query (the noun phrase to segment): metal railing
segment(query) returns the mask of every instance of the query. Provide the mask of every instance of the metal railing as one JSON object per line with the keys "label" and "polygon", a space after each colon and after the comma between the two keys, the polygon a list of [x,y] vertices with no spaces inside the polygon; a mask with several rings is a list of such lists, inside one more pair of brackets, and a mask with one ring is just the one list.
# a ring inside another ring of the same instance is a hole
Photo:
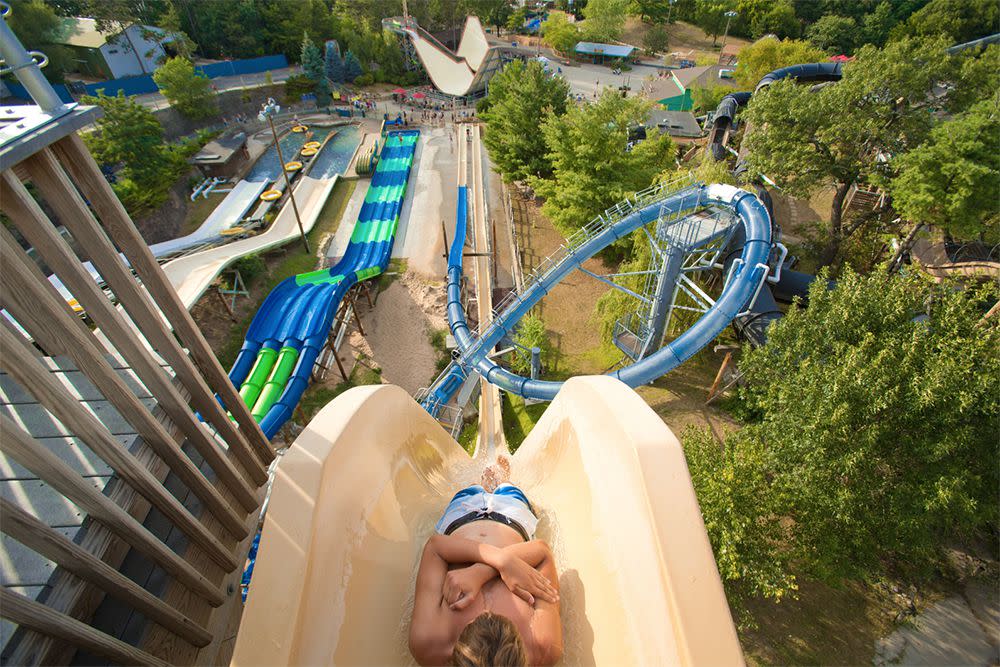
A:
{"label": "metal railing", "polygon": [[482,340],[506,324],[503,315],[524,300],[522,296],[544,282],[583,246],[596,237],[604,233],[624,218],[657,202],[676,195],[689,188],[694,192],[695,182],[692,177],[686,176],[679,179],[655,184],[641,191],[609,208],[572,234],[552,253],[525,275],[522,288],[511,292],[492,308],[495,316],[488,327],[474,332],[476,343],[462,354],[463,359],[474,358],[482,354]]}

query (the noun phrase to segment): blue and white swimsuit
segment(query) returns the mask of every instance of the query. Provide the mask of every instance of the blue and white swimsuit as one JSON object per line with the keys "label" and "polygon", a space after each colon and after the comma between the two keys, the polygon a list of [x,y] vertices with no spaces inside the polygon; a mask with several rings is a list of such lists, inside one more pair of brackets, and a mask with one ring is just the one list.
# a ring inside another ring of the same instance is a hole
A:
{"label": "blue and white swimsuit", "polygon": [[517,531],[526,541],[533,539],[538,520],[526,496],[521,489],[509,483],[505,483],[498,486],[491,494],[479,485],[474,485],[461,490],[453,497],[435,528],[437,533],[448,535],[467,523],[480,520],[492,520],[509,526]]}

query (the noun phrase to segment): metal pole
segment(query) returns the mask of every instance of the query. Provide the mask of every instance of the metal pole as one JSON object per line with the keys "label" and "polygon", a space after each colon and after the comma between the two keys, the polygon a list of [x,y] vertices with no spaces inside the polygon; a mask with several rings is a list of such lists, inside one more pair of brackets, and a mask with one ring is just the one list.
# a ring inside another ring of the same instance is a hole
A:
{"label": "metal pole", "polygon": [[731,10],[726,12],[727,22],[725,30],[722,44],[720,50],[725,47],[728,36],[728,32],[730,24],[732,18],[737,15],[737,12]]}
{"label": "metal pole", "polygon": [[285,168],[285,164],[276,132],[272,116],[267,114],[268,121],[272,132],[278,157],[284,177],[296,220],[304,247],[307,253],[311,252],[310,246],[306,237],[293,192],[287,170]]}
{"label": "metal pole", "polygon": [[46,113],[62,112],[67,108],[52,86],[44,77],[39,66],[25,48],[4,19],[0,21],[0,54],[4,61],[3,69],[9,69],[26,89],[35,103]]}

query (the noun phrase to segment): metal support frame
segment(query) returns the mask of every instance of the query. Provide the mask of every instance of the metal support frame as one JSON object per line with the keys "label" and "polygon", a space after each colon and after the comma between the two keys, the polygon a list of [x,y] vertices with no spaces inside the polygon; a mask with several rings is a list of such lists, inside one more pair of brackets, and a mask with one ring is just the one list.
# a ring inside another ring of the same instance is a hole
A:
{"label": "metal support frame", "polygon": [[[649,268],[641,271],[624,272],[603,277],[588,273],[637,299],[637,310],[616,323],[613,335],[616,346],[637,361],[657,349],[668,334],[675,310],[703,313],[714,305],[714,300],[692,279],[691,274],[709,271],[715,266],[737,223],[731,212],[715,207],[699,207],[692,211],[665,213],[654,222],[642,228],[651,249]],[[645,275],[645,283],[641,291],[628,289],[607,279]]]}

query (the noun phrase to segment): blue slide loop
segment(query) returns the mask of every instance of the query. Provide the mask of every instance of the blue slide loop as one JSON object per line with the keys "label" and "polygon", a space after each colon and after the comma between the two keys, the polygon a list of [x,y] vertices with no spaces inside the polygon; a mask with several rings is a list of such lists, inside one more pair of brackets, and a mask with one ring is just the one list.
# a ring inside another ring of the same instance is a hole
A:
{"label": "blue slide loop", "polygon": [[663,213],[681,212],[711,202],[732,208],[741,220],[746,236],[740,263],[716,303],[690,328],[656,353],[610,374],[632,387],[648,383],[674,369],[716,338],[752,299],[767,275],[767,262],[771,247],[771,220],[765,205],[753,194],[730,186],[709,185],[686,188],[629,214],[586,241],[545,275],[540,281],[528,286],[519,299],[498,316],[482,340],[474,338],[469,329],[460,299],[465,219],[460,215],[456,227],[456,238],[449,255],[448,278],[448,312],[449,326],[463,355],[463,364],[503,390],[531,399],[553,400],[563,382],[536,380],[510,373],[486,356],[551,288],[582,263],[618,238],[656,220]]}

